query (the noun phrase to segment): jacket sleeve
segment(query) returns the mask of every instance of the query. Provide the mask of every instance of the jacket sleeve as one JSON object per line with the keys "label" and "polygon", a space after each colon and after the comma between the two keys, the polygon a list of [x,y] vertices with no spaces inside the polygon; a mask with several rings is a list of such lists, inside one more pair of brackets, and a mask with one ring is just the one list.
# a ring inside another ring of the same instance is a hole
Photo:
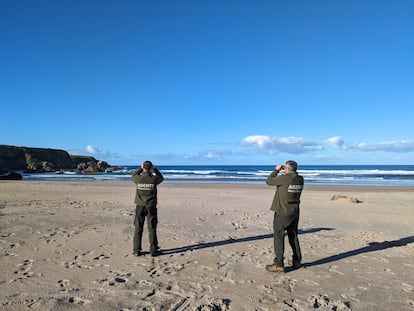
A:
{"label": "jacket sleeve", "polygon": [[154,168],[154,172],[156,175],[156,183],[157,185],[161,183],[164,179],[164,178],[161,172],[156,168]]}
{"label": "jacket sleeve", "polygon": [[277,175],[281,171],[277,170],[274,170],[269,176],[266,181],[266,184],[272,186],[276,186],[287,185],[291,183],[291,176],[290,178],[288,174]]}
{"label": "jacket sleeve", "polygon": [[268,177],[266,181],[267,186],[268,185],[273,186],[278,184],[277,181],[278,176],[277,178],[277,176],[280,171],[275,169]]}
{"label": "jacket sleeve", "polygon": [[141,174],[142,174],[143,170],[144,169],[140,168],[134,172],[131,177],[132,181],[136,184],[138,183],[138,179]]}

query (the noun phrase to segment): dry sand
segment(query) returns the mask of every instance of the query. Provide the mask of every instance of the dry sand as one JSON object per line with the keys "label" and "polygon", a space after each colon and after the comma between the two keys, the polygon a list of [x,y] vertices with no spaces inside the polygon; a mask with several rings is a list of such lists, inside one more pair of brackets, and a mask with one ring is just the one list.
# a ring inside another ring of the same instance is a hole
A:
{"label": "dry sand", "polygon": [[[159,241],[164,253],[161,257],[132,257],[132,250],[134,185],[127,183],[96,183],[36,182],[21,181],[17,182],[0,182],[0,255],[1,287],[0,310],[268,310],[414,310],[414,188],[407,188],[307,186],[302,196],[300,234],[304,267],[282,274],[268,273],[263,267],[273,262],[272,226],[273,214],[269,209],[275,189],[264,185],[174,184],[166,182],[159,187]],[[356,197],[364,203],[356,204],[343,199],[329,200],[335,194]],[[142,244],[148,250],[147,228]],[[286,242],[286,259],[291,256],[290,246]]]}

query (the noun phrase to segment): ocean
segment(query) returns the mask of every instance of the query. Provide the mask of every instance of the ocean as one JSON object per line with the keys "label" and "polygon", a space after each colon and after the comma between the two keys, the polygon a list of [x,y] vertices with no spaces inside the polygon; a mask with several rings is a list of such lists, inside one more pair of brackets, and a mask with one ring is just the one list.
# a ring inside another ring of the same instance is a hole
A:
{"label": "ocean", "polygon": [[[306,184],[325,185],[352,185],[387,186],[414,186],[414,165],[303,165],[299,167],[298,171],[304,178]],[[200,166],[193,165],[195,166],[158,166],[158,168],[163,174],[165,178],[165,182],[176,183],[228,183],[251,184],[263,184],[275,166],[257,165]],[[77,174],[73,171],[66,171],[60,174],[52,173],[39,173],[33,174],[27,173],[23,173],[23,180],[66,181],[77,181],[92,182],[96,181],[105,182],[131,182],[130,176],[138,167],[126,165],[122,166],[120,170],[90,175],[84,174]]]}

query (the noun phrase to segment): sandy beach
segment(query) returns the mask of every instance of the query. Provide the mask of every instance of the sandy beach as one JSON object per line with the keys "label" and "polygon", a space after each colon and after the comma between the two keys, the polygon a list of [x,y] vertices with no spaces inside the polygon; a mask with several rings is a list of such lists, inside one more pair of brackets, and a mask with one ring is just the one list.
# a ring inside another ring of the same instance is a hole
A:
{"label": "sandy beach", "polygon": [[[264,267],[273,261],[272,221],[273,213],[269,210],[275,188],[264,185],[210,184],[175,184],[166,182],[159,186],[158,237],[164,255],[152,258],[149,254],[142,257],[132,257],[132,244],[135,188],[132,183],[0,182],[0,272],[0,310],[354,310],[414,310],[414,189],[410,187],[380,187],[306,186],[302,196],[300,228],[300,240],[303,256],[303,268],[281,274],[267,272]],[[331,200],[332,195],[342,195],[357,198],[364,203],[353,203],[344,198]],[[144,250],[148,251],[148,236],[146,227],[143,239]],[[291,258],[290,246],[286,243],[286,259]]]}

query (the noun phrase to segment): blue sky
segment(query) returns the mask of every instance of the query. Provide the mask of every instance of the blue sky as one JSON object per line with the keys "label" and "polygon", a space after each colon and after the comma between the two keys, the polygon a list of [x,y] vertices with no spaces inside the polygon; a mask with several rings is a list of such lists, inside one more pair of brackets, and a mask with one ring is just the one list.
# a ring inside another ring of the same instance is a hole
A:
{"label": "blue sky", "polygon": [[64,149],[73,154],[93,155],[112,164],[136,164],[148,159],[159,165],[186,164],[274,164],[293,158],[303,164],[414,164],[414,0],[381,1],[340,0],[286,1],[269,0],[233,1],[162,1],[0,0],[0,99],[1,105],[0,144]]}

